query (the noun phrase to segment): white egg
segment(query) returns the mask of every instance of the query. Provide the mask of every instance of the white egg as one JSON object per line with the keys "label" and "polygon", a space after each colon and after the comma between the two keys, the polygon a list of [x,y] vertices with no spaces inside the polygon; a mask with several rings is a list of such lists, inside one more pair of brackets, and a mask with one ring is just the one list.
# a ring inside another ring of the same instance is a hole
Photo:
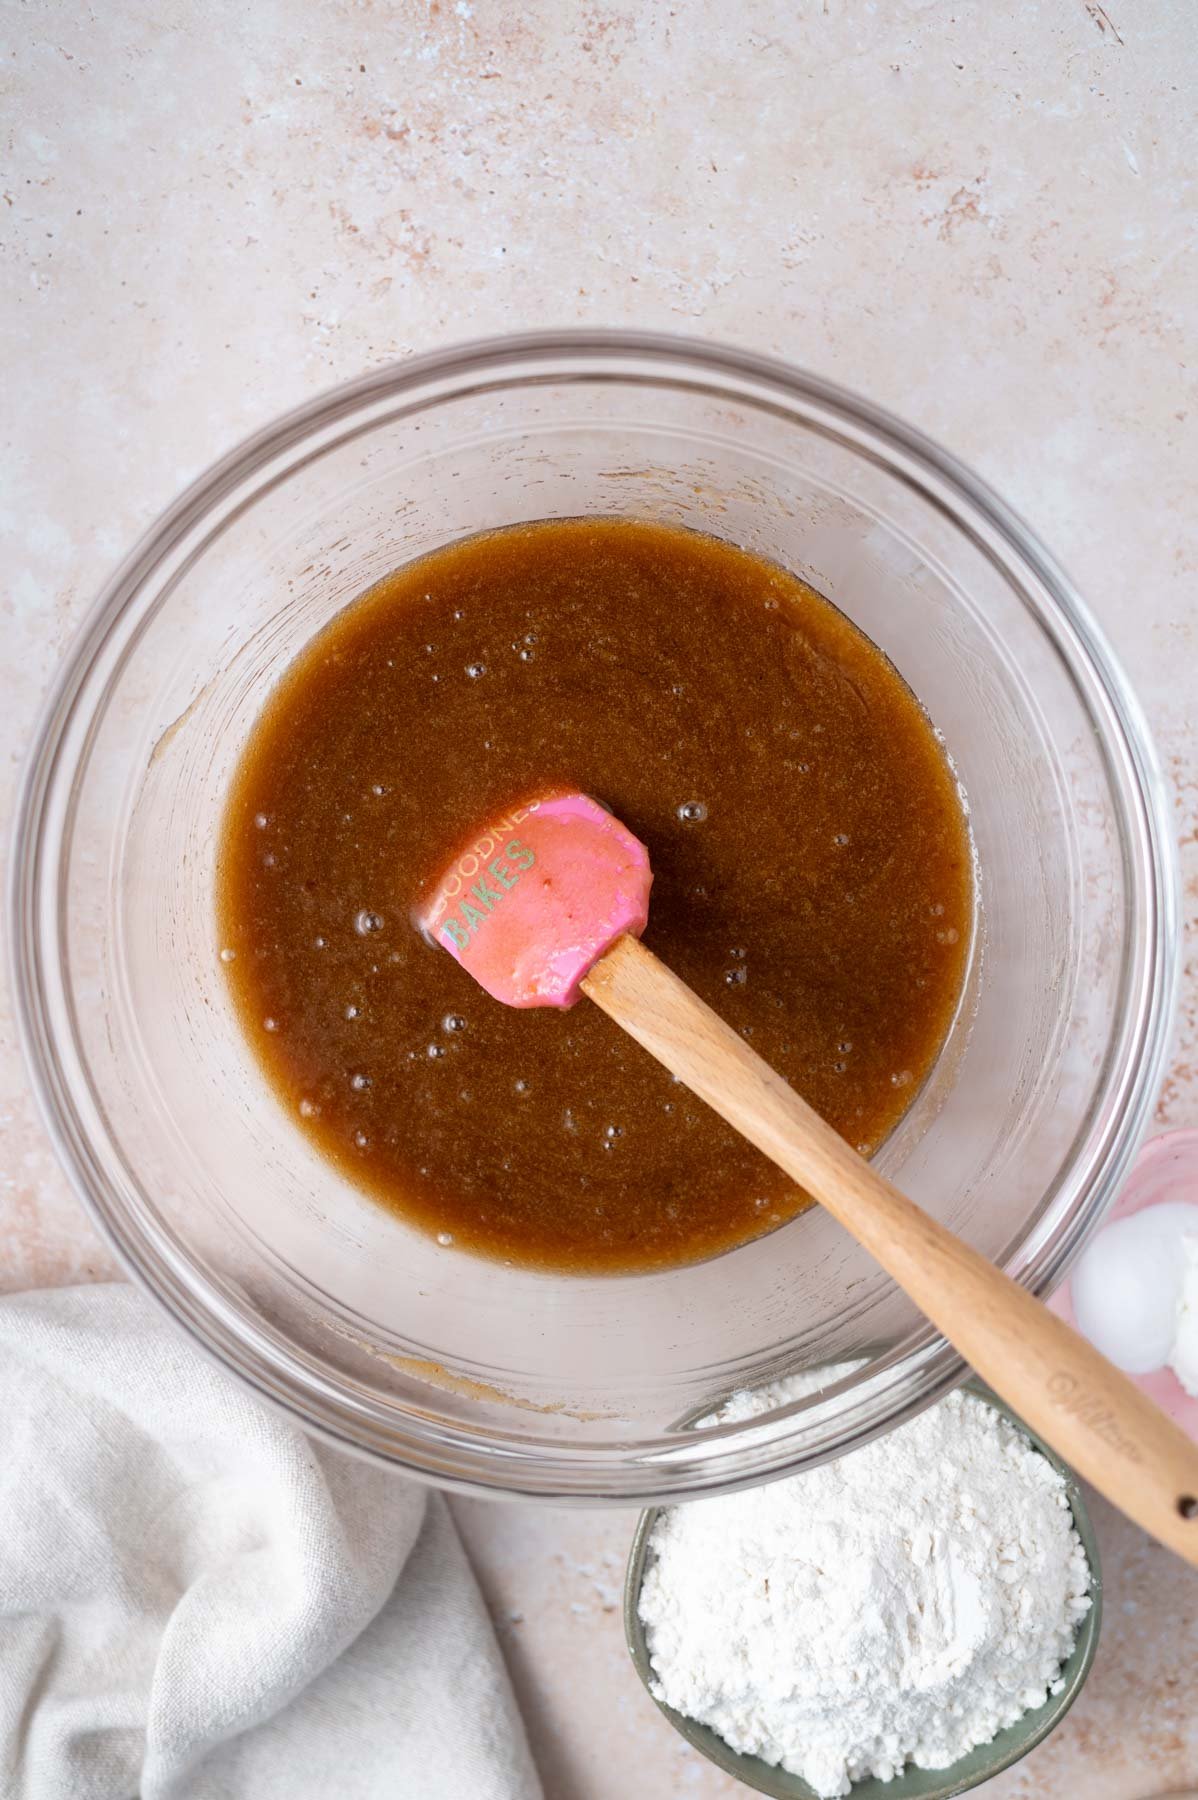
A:
{"label": "white egg", "polygon": [[1198,1398],[1198,1235],[1187,1234],[1183,1240],[1184,1272],[1176,1334],[1169,1360],[1170,1366],[1182,1386],[1191,1397]]}
{"label": "white egg", "polygon": [[1079,1330],[1110,1360],[1128,1373],[1145,1374],[1165,1366],[1173,1348],[1185,1264],[1182,1243],[1185,1234],[1198,1232],[1198,1205],[1166,1201],[1119,1220],[1102,1230],[1079,1260],[1070,1285]]}

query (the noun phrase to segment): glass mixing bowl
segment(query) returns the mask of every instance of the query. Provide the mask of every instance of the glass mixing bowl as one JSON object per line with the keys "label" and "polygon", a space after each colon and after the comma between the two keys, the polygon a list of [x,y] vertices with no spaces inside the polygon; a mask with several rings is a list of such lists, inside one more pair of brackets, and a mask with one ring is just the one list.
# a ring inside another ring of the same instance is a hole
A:
{"label": "glass mixing bowl", "polygon": [[[192,1336],[264,1395],[330,1437],[449,1486],[546,1498],[645,1502],[728,1489],[834,1456],[899,1421],[961,1379],[962,1363],[864,1253],[818,1209],[719,1259],[664,1274],[590,1279],[526,1272],[439,1247],[357,1193],[317,1155],[263,1081],[239,1030],[220,970],[213,901],[217,828],[229,775],[273,682],[330,615],[399,563],[477,530],[556,515],[627,514],[701,528],[778,560],[832,599],[890,655],[942,732],[967,795],[980,872],[979,921],[966,995],[934,1074],[876,1160],[926,1207],[1037,1293],[1054,1286],[1112,1199],[1153,1101],[1167,1044],[1176,930],[1169,822],[1160,778],[1138,704],[1068,581],[1026,528],[979,480],[932,444],[865,402],[784,364],[723,348],[637,333],[531,335],[420,356],[340,388],[258,434],[184,493],[113,578],[69,654],[32,751],[18,817],[12,895],[16,995],[32,1076],[63,1164],[126,1264]],[[865,1366],[819,1395],[747,1425],[680,1427],[734,1387],[861,1356]]]}

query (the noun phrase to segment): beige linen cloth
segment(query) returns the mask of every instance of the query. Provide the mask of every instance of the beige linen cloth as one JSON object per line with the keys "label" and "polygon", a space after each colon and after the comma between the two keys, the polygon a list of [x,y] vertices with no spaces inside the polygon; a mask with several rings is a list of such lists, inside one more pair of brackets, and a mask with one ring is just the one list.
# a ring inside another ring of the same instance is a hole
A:
{"label": "beige linen cloth", "polygon": [[541,1791],[490,1624],[443,1498],[401,1477],[320,1445],[257,1401],[196,1351],[134,1287],[117,1284],[14,1296],[0,1303],[0,1794],[8,1800],[407,1800],[539,1800]]}

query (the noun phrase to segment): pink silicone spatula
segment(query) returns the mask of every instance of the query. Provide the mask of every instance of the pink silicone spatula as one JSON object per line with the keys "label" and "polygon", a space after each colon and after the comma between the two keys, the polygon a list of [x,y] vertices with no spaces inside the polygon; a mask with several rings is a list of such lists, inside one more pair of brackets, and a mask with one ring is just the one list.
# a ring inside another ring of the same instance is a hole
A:
{"label": "pink silicone spatula", "polygon": [[647,922],[651,874],[646,847],[603,808],[579,793],[530,801],[476,835],[453,860],[417,919],[496,1000],[515,1006],[572,1006],[583,993],[829,1211],[861,1243],[998,1393],[1111,1501],[1183,1558],[1198,1565],[1198,1448],[1121,1373],[1034,1297],[923,1211],[874,1170],[734,1031],[638,940]]}

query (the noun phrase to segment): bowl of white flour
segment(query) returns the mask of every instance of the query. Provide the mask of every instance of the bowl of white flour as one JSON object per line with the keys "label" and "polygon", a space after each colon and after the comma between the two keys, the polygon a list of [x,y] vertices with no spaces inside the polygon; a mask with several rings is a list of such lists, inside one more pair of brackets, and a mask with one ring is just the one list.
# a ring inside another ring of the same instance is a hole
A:
{"label": "bowl of white flour", "polygon": [[[1021,1758],[1056,1727],[1084,1684],[1099,1638],[1101,1587],[1096,1545],[1081,1493],[1066,1466],[993,1395],[972,1383],[881,1439],[802,1475],[720,1498],[643,1513],[633,1543],[625,1589],[625,1629],[635,1666],[658,1707],[693,1747],[752,1789],[780,1800],[946,1800],[981,1784]],[[717,1417],[745,1420],[827,1384],[842,1371],[824,1369],[730,1398]]]}

